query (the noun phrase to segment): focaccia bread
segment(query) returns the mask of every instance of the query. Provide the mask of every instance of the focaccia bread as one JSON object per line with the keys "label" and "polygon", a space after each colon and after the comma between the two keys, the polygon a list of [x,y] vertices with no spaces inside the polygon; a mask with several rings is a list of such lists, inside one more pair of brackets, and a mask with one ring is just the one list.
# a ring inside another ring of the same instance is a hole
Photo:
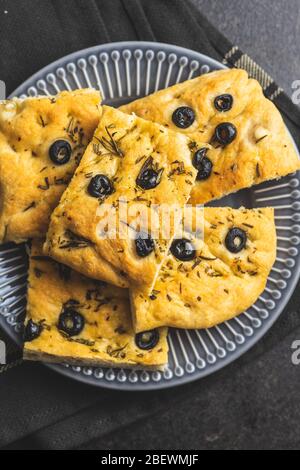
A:
{"label": "focaccia bread", "polygon": [[[165,260],[157,278],[153,291],[149,295],[141,289],[135,288],[130,292],[136,332],[162,325],[183,328],[208,328],[234,317],[248,308],[254,303],[265,287],[268,275],[275,260],[276,252],[276,236],[273,208],[252,209],[210,208],[194,208],[191,221],[187,220],[185,229],[179,238],[174,239],[168,256]],[[203,230],[195,231],[196,213],[200,222],[196,225]]]}
{"label": "focaccia bread", "polygon": [[86,278],[67,267],[59,264],[50,258],[43,256],[41,242],[33,241],[30,258],[27,314],[25,324],[24,358],[33,360],[80,365],[88,365],[144,368],[145,367],[157,368],[167,363],[168,349],[166,336],[167,332],[166,328],[145,332],[136,336],[132,327],[128,291],[120,288]]}
{"label": "focaccia bread", "polygon": [[84,89],[70,92],[66,91],[52,97],[40,97],[21,99],[14,99],[0,102],[0,243],[11,241],[19,243],[30,238],[36,238],[45,237],[51,213],[71,178],[99,122],[101,109],[99,92],[92,89]]}
{"label": "focaccia bread", "polygon": [[[188,199],[196,177],[196,171],[192,164],[190,139],[182,134],[170,131],[162,126],[132,115],[128,115],[109,107],[103,106],[103,113],[99,126],[79,165],[71,182],[52,215],[44,249],[46,254],[90,277],[103,280],[124,287],[135,283],[144,284],[151,287],[174,233],[174,219],[170,219],[170,228],[163,222],[157,207],[165,203],[169,206],[175,205],[181,208]],[[106,230],[108,216],[117,221],[116,230]]]}
{"label": "focaccia bread", "polygon": [[127,113],[134,113],[139,116],[162,124],[190,136],[200,139],[207,144],[195,154],[194,163],[198,170],[197,181],[191,195],[191,203],[204,203],[244,188],[294,172],[300,168],[300,163],[294,146],[279,112],[273,103],[264,96],[262,89],[257,80],[249,79],[246,71],[239,69],[229,69],[209,73],[173,86],[123,106],[119,109]]}

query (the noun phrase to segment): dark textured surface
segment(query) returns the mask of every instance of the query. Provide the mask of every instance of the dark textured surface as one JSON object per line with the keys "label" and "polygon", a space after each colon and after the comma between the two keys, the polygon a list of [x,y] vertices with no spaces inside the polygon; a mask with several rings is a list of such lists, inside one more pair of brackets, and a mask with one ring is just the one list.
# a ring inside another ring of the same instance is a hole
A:
{"label": "dark textured surface", "polygon": [[[272,329],[254,348],[233,364],[206,379],[175,389],[143,393],[120,393],[89,387],[65,378],[37,364],[25,364],[0,375],[0,447],[23,448],[61,448],[78,447],[94,449],[194,449],[299,448],[300,434],[300,367],[293,366],[291,360],[291,346],[294,340],[300,339],[299,284],[292,299]],[[143,6],[156,28],[149,29],[134,0],[76,1],[77,9],[71,0],[44,2],[41,12],[39,0],[19,0],[17,7],[7,0],[0,0],[1,71],[10,91],[32,73],[56,58],[74,50],[110,40],[140,39],[149,40],[155,38],[189,45],[194,49],[204,44],[205,36],[200,37],[200,29],[185,27],[179,35],[172,21],[164,22],[164,28],[158,26],[166,0],[143,1]],[[193,0],[217,27],[257,61],[291,94],[291,81],[300,78],[299,57],[299,16],[300,0],[268,0],[263,2],[256,0]],[[176,19],[175,10],[181,9],[178,0],[169,0],[164,17]],[[124,18],[126,6],[131,12],[131,21],[114,28],[112,18],[116,18],[118,25]],[[190,24],[190,18],[181,11],[181,24]],[[105,11],[104,19],[101,23],[100,5]],[[26,42],[24,25],[30,25]],[[12,30],[10,42],[6,39]],[[136,19],[139,13],[139,30]],[[46,42],[46,33],[51,40]]]}
{"label": "dark textured surface", "polygon": [[266,70],[290,96],[292,92],[291,83],[300,77],[299,43],[300,33],[300,0],[229,0],[192,0],[207,17],[232,43],[237,45],[246,52]]}

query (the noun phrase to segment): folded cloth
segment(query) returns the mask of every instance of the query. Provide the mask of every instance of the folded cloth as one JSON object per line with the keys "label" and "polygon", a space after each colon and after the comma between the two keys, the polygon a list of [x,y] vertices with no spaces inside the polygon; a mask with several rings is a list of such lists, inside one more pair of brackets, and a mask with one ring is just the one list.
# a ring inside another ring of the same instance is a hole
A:
{"label": "folded cloth", "polygon": [[[36,0],[21,0],[14,2],[3,0],[0,21],[0,41],[1,47],[0,62],[1,80],[5,80],[8,95],[27,78],[42,67],[64,55],[93,45],[115,41],[136,40],[156,41],[175,44],[199,51],[220,61],[230,67],[240,67],[246,69],[250,75],[259,80],[266,95],[279,107],[292,134],[300,148],[300,111],[265,71],[215,29],[189,0],[95,0],[88,2],[84,0],[50,0],[43,2]],[[85,447],[90,439],[101,440],[101,436],[114,432],[119,428],[153,415],[171,404],[169,391],[154,392],[150,395],[133,394],[110,392],[74,383],[37,364],[25,364],[0,375],[0,446],[36,448],[70,448]],[[255,359],[269,350],[268,357],[272,357],[272,349],[300,325],[300,318],[297,312],[300,300],[294,295],[284,313],[266,337],[246,356],[221,374],[203,381],[212,383],[222,396],[219,407],[230,401],[236,388],[224,390],[219,382],[228,374],[238,372],[244,362],[253,362],[251,377],[257,372],[254,364],[263,367],[262,361]],[[196,412],[197,398],[201,390],[203,404],[212,395],[208,387],[195,383],[172,392],[172,403],[176,403],[188,391],[188,400],[195,403],[195,407],[182,407],[192,424]],[[246,381],[239,387],[240,403],[249,402],[249,387]],[[13,364],[17,359],[18,350],[8,343],[7,350],[14,351],[7,359]],[[249,419],[256,419],[258,404],[252,408],[248,405]],[[174,409],[180,418],[180,409],[174,405]],[[170,442],[175,431],[169,429]],[[272,364],[271,358],[265,365]],[[275,348],[274,355],[278,354]]]}

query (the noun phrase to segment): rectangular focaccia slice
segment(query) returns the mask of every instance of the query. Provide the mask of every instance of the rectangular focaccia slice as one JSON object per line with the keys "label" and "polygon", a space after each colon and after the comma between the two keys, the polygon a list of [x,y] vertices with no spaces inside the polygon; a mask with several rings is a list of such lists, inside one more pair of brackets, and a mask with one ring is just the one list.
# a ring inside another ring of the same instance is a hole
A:
{"label": "rectangular focaccia slice", "polygon": [[19,243],[30,238],[44,238],[48,227],[51,212],[59,201],[60,197],[71,178],[79,161],[99,122],[101,109],[99,92],[92,89],[83,89],[70,92],[66,91],[52,97],[37,97],[22,99],[14,99],[0,102],[0,243],[11,241]]}
{"label": "rectangular focaccia slice", "polygon": [[247,188],[267,180],[276,179],[300,169],[300,163],[296,150],[279,111],[271,101],[264,96],[262,88],[256,80],[248,78],[247,72],[240,69],[228,69],[209,73],[162,90],[121,107],[122,112],[133,113],[139,116],[162,124],[187,135],[199,137],[206,144],[195,158],[198,171],[197,181],[191,193],[191,202],[195,204],[205,203],[213,199],[217,199],[243,188]]}
{"label": "rectangular focaccia slice", "polygon": [[116,367],[157,368],[167,363],[168,358],[167,329],[163,328],[137,335],[133,331],[131,319],[128,291],[102,282],[89,279],[43,255],[41,241],[33,241],[30,255],[28,298],[25,331],[24,358],[33,360],[80,365],[112,366]]}
{"label": "rectangular focaccia slice", "polygon": [[[155,328],[161,325],[188,329],[212,327],[241,313],[252,305],[264,289],[276,255],[276,235],[273,208],[251,209],[233,209],[225,207],[194,208],[187,209],[192,212],[192,216],[184,226],[183,234],[172,242],[170,251],[161,268],[152,292],[148,293],[141,288],[136,288],[131,291],[131,298],[134,321],[136,331]],[[200,226],[203,230],[194,230]],[[194,224],[198,219],[198,226]]]}
{"label": "rectangular focaccia slice", "polygon": [[[113,284],[124,286],[139,283],[151,286],[174,233],[174,226],[171,213],[170,231],[166,224],[162,224],[159,208],[165,203],[169,206],[176,205],[181,208],[188,199],[195,180],[196,171],[192,164],[190,142],[186,136],[169,130],[155,123],[141,119],[133,115],[128,115],[104,105],[102,118],[91,143],[88,147],[72,180],[52,215],[44,249],[46,254],[90,277],[104,280]],[[117,221],[115,234],[111,230],[104,234],[107,214]],[[104,225],[102,233],[99,224]]]}

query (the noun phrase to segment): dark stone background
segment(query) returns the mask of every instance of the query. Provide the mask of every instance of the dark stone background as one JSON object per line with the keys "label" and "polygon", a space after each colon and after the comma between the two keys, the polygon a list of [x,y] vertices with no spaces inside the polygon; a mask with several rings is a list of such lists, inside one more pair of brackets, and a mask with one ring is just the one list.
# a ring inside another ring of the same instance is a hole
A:
{"label": "dark stone background", "polygon": [[[66,447],[70,434],[75,447],[78,433],[78,445],[82,440],[82,434],[86,433],[87,444],[81,447],[94,449],[298,449],[300,444],[300,366],[293,366],[291,360],[291,343],[300,337],[299,284],[291,301],[270,332],[250,351],[234,363],[210,377],[182,387],[155,392],[139,393],[120,393],[86,386],[72,381],[54,373],[39,364],[25,364],[9,371],[0,378],[5,387],[0,389],[0,401],[5,419],[11,423],[12,433],[19,419],[18,408],[27,406],[26,413],[34,419],[25,425],[29,438],[10,446],[10,448],[47,448],[51,440],[56,449]],[[238,45],[269,72],[290,95],[292,81],[300,78],[300,55],[299,44],[300,22],[300,0],[193,0],[207,17],[234,43]],[[37,410],[44,407],[44,397],[50,394],[51,400],[47,399],[49,416],[36,416]],[[49,424],[37,433],[35,429],[43,424],[43,419]],[[33,390],[36,402],[25,399]],[[11,398],[6,405],[7,389]],[[24,390],[21,404],[19,390]],[[94,423],[91,427],[91,415]]]}
{"label": "dark stone background", "polygon": [[300,77],[300,0],[192,0],[206,16],[233,44],[237,44],[265,69],[290,96],[291,93],[291,83]]}

